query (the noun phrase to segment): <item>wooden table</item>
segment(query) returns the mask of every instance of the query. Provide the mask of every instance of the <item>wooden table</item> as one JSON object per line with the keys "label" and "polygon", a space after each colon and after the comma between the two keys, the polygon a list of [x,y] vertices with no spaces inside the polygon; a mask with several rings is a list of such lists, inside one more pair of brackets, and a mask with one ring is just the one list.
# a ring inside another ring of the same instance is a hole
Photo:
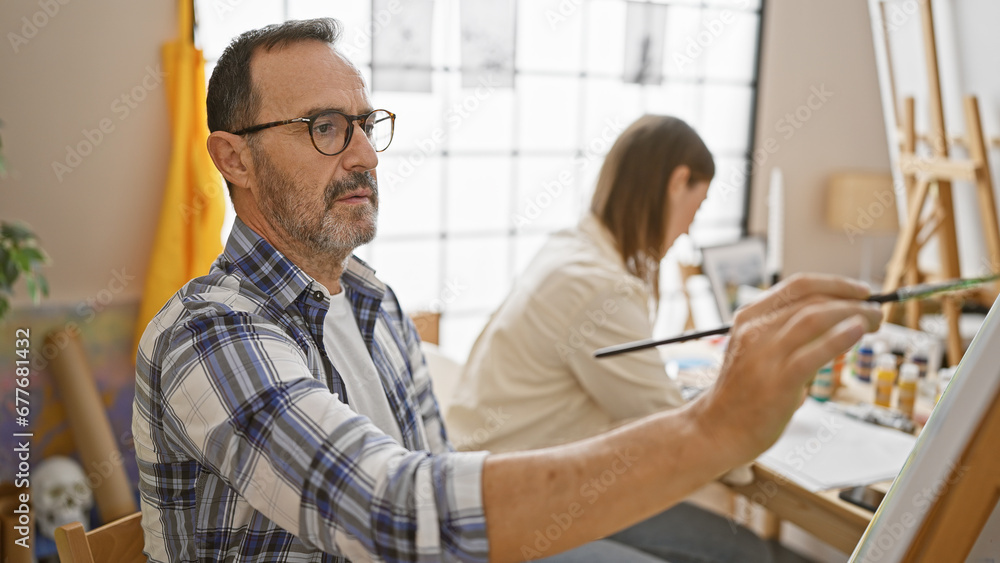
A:
{"label": "wooden table", "polygon": [[[755,482],[744,486],[729,486],[730,489],[745,496],[753,503],[762,507],[779,519],[789,521],[835,548],[848,554],[852,553],[871,520],[874,513],[838,498],[840,490],[812,492],[798,485],[756,461],[753,466]],[[874,392],[870,385],[845,374],[843,378],[843,385],[834,396],[835,401],[851,404],[872,400]],[[933,405],[929,400],[918,397],[916,408],[918,415],[923,414],[925,421]],[[889,480],[871,485],[874,489],[886,492],[893,481]]]}
{"label": "wooden table", "polygon": [[[743,486],[730,486],[731,490],[744,495],[754,503],[763,507],[780,519],[789,521],[839,550],[849,554],[853,551],[872,518],[873,513],[838,498],[838,490],[826,491],[815,493],[807,490],[768,469],[759,463],[755,463],[753,469],[755,477],[754,483]],[[877,484],[874,488],[888,489],[891,480]]]}
{"label": "wooden table", "polygon": [[[768,513],[768,523],[753,528],[764,537],[775,538],[781,519],[794,524],[835,548],[846,553],[852,553],[871,520],[873,513],[839,498],[839,490],[812,492],[794,483],[756,461],[753,465],[755,481],[747,486],[728,486],[728,490],[744,495],[751,503],[763,507]],[[834,393],[833,401],[848,404],[874,401],[874,390],[870,384],[856,379],[846,369],[842,377],[842,386]],[[721,361],[721,352],[709,341],[695,341],[661,349],[661,354],[667,362],[673,355],[686,358],[697,357]],[[733,516],[734,504],[732,497],[725,501],[719,497],[727,494],[726,489],[715,486],[694,501],[704,507]],[[679,373],[679,383],[700,386],[710,383],[716,375],[713,369],[708,368]],[[933,406],[932,401],[918,395],[915,408],[918,420],[926,420]],[[887,492],[892,480],[870,485],[875,489]],[[894,405],[898,390],[894,388],[892,401]]]}

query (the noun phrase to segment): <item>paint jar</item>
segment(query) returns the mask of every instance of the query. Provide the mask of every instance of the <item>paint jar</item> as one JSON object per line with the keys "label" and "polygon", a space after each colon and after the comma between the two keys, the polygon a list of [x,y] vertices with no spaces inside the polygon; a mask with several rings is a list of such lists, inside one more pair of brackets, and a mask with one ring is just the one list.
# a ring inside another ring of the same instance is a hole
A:
{"label": "paint jar", "polygon": [[917,385],[920,371],[918,365],[911,363],[904,363],[900,369],[897,402],[897,409],[907,416],[912,418],[917,391]]}
{"label": "paint jar", "polygon": [[919,378],[923,379],[927,376],[928,364],[928,358],[926,352],[917,350],[913,350],[909,356],[909,361],[918,367]]}
{"label": "paint jar", "polygon": [[835,393],[838,388],[842,385],[841,378],[846,362],[847,354],[846,352],[839,355],[834,359],[832,367],[832,392]]}
{"label": "paint jar", "polygon": [[873,351],[873,341],[869,338],[863,337],[858,345],[856,359],[856,364],[854,367],[854,372],[857,378],[861,381],[866,382],[870,381],[874,358]]}
{"label": "paint jar", "polygon": [[897,373],[895,356],[889,353],[883,353],[877,357],[874,377],[875,397],[874,404],[887,408],[891,407],[891,397],[893,388]]}
{"label": "paint jar", "polygon": [[833,393],[833,364],[829,362],[818,371],[813,380],[810,389],[810,395],[817,400],[822,401],[826,401],[830,399]]}
{"label": "paint jar", "polygon": [[[891,350],[889,345],[881,339],[875,339],[872,346],[873,353],[876,363],[878,357],[884,354],[891,354]],[[897,365],[897,371],[898,369],[898,363]]]}

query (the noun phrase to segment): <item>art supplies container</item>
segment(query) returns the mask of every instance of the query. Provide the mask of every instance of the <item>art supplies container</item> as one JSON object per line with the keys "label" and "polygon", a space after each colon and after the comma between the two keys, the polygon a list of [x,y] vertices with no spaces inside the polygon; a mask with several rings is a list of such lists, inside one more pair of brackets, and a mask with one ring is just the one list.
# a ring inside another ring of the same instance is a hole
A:
{"label": "art supplies container", "polygon": [[860,342],[857,350],[856,363],[854,367],[854,373],[860,381],[868,382],[871,378],[871,374],[874,360],[873,349],[873,341],[869,338],[863,337]]}
{"label": "art supplies container", "polygon": [[822,401],[827,401],[832,397],[833,391],[833,368],[832,364],[828,362],[818,371],[813,380],[810,389],[810,395],[817,400]]}
{"label": "art supplies container", "polygon": [[834,359],[832,369],[832,392],[834,392],[842,385],[841,381],[842,373],[846,363],[847,354],[846,352],[839,355]]}
{"label": "art supplies container", "polygon": [[875,397],[874,404],[888,408],[891,406],[891,397],[894,384],[897,375],[896,368],[896,361],[895,356],[889,353],[884,353],[877,356],[874,377]]}
{"label": "art supplies container", "polygon": [[927,376],[928,364],[928,358],[926,352],[915,350],[910,355],[909,361],[918,367],[919,378],[923,379]]}
{"label": "art supplies container", "polygon": [[897,402],[897,409],[904,414],[912,418],[917,392],[917,386],[920,370],[918,365],[911,363],[904,363],[900,369]]}

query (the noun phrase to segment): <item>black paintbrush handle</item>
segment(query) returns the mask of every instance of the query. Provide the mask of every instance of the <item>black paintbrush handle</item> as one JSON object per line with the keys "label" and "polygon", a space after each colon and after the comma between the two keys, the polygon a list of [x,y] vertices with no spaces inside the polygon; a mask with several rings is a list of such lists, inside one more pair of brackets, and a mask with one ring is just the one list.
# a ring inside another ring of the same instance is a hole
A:
{"label": "black paintbrush handle", "polygon": [[602,348],[593,353],[595,358],[600,358],[612,356],[623,353],[645,349],[667,344],[677,343],[717,335],[727,334],[731,330],[731,325],[726,325],[712,330],[687,333],[674,337],[662,339],[649,339],[618,345]]}
{"label": "black paintbrush handle", "polygon": [[[925,284],[901,288],[889,293],[875,294],[868,297],[866,301],[876,303],[886,303],[899,301],[912,298],[922,298],[934,293],[959,289],[965,289],[971,286],[1000,279],[1000,274],[996,274],[989,277],[966,280],[956,280],[939,284]],[[727,334],[733,326],[727,325],[712,330],[687,333],[674,337],[662,339],[650,339],[632,342],[598,349],[594,354],[594,358],[602,358],[663,345],[682,342],[701,338],[709,336]]]}

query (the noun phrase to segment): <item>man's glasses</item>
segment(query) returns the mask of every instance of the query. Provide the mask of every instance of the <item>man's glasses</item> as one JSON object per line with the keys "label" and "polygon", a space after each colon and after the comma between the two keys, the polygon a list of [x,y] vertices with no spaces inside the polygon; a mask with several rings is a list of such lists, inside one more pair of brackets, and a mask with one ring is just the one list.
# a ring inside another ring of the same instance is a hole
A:
{"label": "man's glasses", "polygon": [[357,115],[350,115],[334,110],[327,110],[314,115],[256,125],[233,133],[237,135],[244,135],[260,131],[267,128],[294,123],[308,123],[309,131],[314,147],[322,154],[330,156],[336,155],[344,151],[351,141],[355,122],[360,122],[367,138],[377,153],[383,151],[389,146],[393,137],[395,115],[387,110],[377,109],[365,114]]}

